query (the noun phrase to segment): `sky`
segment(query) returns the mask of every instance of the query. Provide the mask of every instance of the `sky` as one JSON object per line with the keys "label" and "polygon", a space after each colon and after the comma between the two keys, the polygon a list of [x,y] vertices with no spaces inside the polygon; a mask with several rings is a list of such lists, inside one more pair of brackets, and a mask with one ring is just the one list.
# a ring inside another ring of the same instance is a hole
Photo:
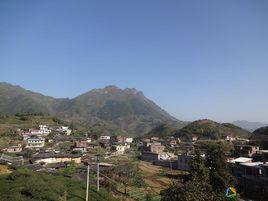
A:
{"label": "sky", "polygon": [[72,0],[22,1],[18,0],[8,1],[0,0],[0,81],[15,84],[36,92],[55,97],[73,97],[95,88],[102,88],[108,85],[115,85],[122,88],[131,87],[142,91],[149,98],[178,119],[190,121],[203,118],[207,118],[222,122],[230,122],[236,120],[244,120],[268,122],[268,16],[268,0],[227,0],[223,1],[215,0],[166,0],[108,0],[78,1]]}

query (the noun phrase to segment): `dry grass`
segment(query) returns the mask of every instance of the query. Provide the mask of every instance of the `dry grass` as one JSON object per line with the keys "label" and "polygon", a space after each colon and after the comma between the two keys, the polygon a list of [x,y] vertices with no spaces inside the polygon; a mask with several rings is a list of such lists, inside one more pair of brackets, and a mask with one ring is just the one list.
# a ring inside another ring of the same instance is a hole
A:
{"label": "dry grass", "polygon": [[4,174],[8,174],[12,172],[6,165],[0,165],[0,175]]}
{"label": "dry grass", "polygon": [[168,187],[172,180],[169,178],[165,176],[158,176],[164,173],[166,173],[170,171],[168,168],[165,168],[153,165],[151,163],[143,161],[140,161],[139,166],[139,168],[144,176],[144,180],[145,182],[155,193],[159,194],[161,190],[162,190]]}

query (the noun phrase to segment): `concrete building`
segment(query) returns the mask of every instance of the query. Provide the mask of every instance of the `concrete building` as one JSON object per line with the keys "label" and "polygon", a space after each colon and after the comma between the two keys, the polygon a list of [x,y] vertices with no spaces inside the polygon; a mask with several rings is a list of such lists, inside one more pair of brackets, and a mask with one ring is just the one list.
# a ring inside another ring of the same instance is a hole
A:
{"label": "concrete building", "polygon": [[141,160],[152,162],[158,160],[160,160],[160,154],[151,152],[143,152],[141,156]]}
{"label": "concrete building", "polygon": [[128,143],[132,143],[133,142],[133,138],[131,137],[126,137],[125,142]]}
{"label": "concrete building", "polygon": [[238,180],[240,191],[243,195],[245,198],[255,200],[268,200],[268,164],[264,162],[252,162],[252,160],[253,159],[240,157],[240,158],[231,161],[230,160],[228,164],[231,174]]}
{"label": "concrete building", "polygon": [[99,140],[110,140],[112,138],[109,136],[100,136]]}
{"label": "concrete building", "polygon": [[42,154],[38,154],[33,157],[34,162],[37,163],[44,163],[46,164],[55,163],[70,162],[81,163],[81,154],[62,154],[48,153],[44,153]]}
{"label": "concrete building", "polygon": [[193,155],[183,154],[185,155],[178,155],[177,165],[177,169],[182,170],[188,170],[192,169],[190,167],[190,162],[192,161],[193,157]]}
{"label": "concrete building", "polygon": [[29,138],[28,137],[27,142],[26,148],[40,148],[44,147],[45,143],[45,139],[43,138]]}
{"label": "concrete building", "polygon": [[112,150],[116,152],[115,153],[116,155],[120,155],[124,154],[127,148],[127,146],[122,144],[117,144],[119,145],[114,145],[112,146]]}
{"label": "concrete building", "polygon": [[18,153],[22,151],[23,149],[21,145],[20,144],[16,146],[11,146],[3,150],[6,151],[8,153]]}

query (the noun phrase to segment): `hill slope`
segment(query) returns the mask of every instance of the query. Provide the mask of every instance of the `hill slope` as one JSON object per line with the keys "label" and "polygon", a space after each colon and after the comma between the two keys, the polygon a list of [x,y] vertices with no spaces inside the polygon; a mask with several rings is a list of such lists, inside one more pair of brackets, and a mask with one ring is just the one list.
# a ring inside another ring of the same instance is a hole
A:
{"label": "hill slope", "polygon": [[181,122],[177,123],[178,122],[174,123],[164,123],[159,125],[154,128],[148,133],[146,134],[149,136],[156,136],[161,137],[170,136],[174,136],[177,132],[178,134],[179,130],[187,125],[187,122]]}
{"label": "hill slope", "polygon": [[134,135],[141,135],[147,133],[154,127],[162,123],[178,121],[150,100],[144,96],[142,92],[129,88],[123,89],[113,86],[109,86],[102,89],[94,89],[75,98],[71,99],[58,99],[29,91],[17,86],[6,83],[0,83],[0,114],[8,114],[10,115],[20,113],[20,114],[29,113],[44,113],[56,116],[70,122],[80,123],[89,127],[98,123],[103,123],[106,125],[115,125],[115,126],[125,130]]}
{"label": "hill slope", "polygon": [[251,137],[251,140],[254,140],[261,148],[262,149],[266,149],[264,150],[268,149],[268,126],[264,127],[258,129],[254,131]]}
{"label": "hill slope", "polygon": [[205,119],[203,120],[199,120],[191,123],[186,126],[178,131],[175,136],[178,136],[182,138],[188,138],[188,139],[193,136],[197,136],[201,138],[208,139],[219,139],[223,138],[228,135],[234,136],[245,137],[249,137],[251,133],[236,126],[232,124],[226,124],[228,123],[222,124],[209,120]]}
{"label": "hill slope", "polygon": [[13,115],[19,113],[53,113],[53,107],[57,105],[57,99],[37,93],[36,93],[26,90],[19,86],[15,86],[7,83],[0,83],[0,114],[6,114]]}
{"label": "hill slope", "polygon": [[264,127],[262,127],[258,129],[253,132],[252,139],[257,140],[263,140],[268,141],[268,126]]}

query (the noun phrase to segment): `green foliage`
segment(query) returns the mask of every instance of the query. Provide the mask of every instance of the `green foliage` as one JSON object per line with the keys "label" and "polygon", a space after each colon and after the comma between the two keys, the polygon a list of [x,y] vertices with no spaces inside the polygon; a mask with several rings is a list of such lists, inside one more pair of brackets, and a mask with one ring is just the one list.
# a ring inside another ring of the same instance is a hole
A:
{"label": "green foliage", "polygon": [[185,182],[177,181],[171,184],[169,188],[161,192],[161,201],[222,201],[226,200],[224,193],[226,189],[229,185],[233,186],[234,182],[231,176],[228,172],[226,166],[226,161],[223,154],[222,146],[219,144],[213,144],[208,147],[206,154],[206,158],[203,158],[200,153],[196,153],[196,155],[191,162],[191,168],[190,173],[191,177],[189,181]]}
{"label": "green foliage", "polygon": [[28,159],[32,157],[32,155],[36,152],[34,150],[28,149],[21,155],[25,158],[29,158]]}
{"label": "green foliage", "polygon": [[206,161],[205,159],[206,166],[209,170],[210,182],[212,186],[214,191],[219,191],[221,192],[225,190],[230,185],[234,185],[234,180],[233,178],[228,171],[226,159],[224,155],[223,149],[221,144],[210,144],[207,150],[206,155]]}
{"label": "green foliage", "polygon": [[257,136],[260,135],[264,135],[268,136],[268,126],[264,127],[262,127],[254,131],[253,134]]}
{"label": "green foliage", "polygon": [[[131,186],[138,187],[143,187],[145,184],[141,175],[138,169],[137,164],[131,163],[123,163],[125,164],[121,164],[114,167],[108,172],[108,177],[112,178],[112,180],[118,182],[120,186],[120,184],[122,184],[124,188],[124,194],[127,194],[127,187]],[[106,184],[111,190],[112,188],[111,186],[109,187],[110,184]],[[109,183],[111,182],[109,181],[108,181]]]}
{"label": "green foliage", "polygon": [[75,173],[80,166],[74,162],[73,161],[67,166],[69,167],[64,168],[60,168],[58,172],[63,175],[70,175]]}
{"label": "green foliage", "polygon": [[[85,196],[85,184],[71,179],[60,176],[52,176],[42,173],[36,173],[26,169],[19,169],[7,176],[0,176],[0,200],[3,201],[57,201],[61,200],[76,201],[80,201],[84,200]],[[89,197],[93,200],[104,201],[111,201],[116,200],[110,195],[102,188],[99,194],[94,189],[90,189]]]}
{"label": "green foliage", "polygon": [[73,143],[71,142],[63,142],[59,143],[59,147],[58,145],[60,151],[64,152],[65,153],[71,152],[71,146],[73,146]]}
{"label": "green foliage", "polygon": [[252,136],[251,139],[255,141],[257,145],[258,145],[263,149],[268,149],[268,126],[264,127],[262,127],[254,131]]}
{"label": "green foliage", "polygon": [[205,119],[203,120],[199,120],[191,123],[186,126],[176,133],[177,136],[180,137],[188,138],[194,135],[200,137],[211,139],[215,139],[217,140],[224,137],[228,135],[235,136],[244,137],[248,137],[250,136],[250,132],[231,124],[222,124],[209,120]]}
{"label": "green foliage", "polygon": [[179,130],[185,126],[186,126],[186,123],[184,122],[171,122],[169,123],[164,123],[159,125],[155,127],[148,133],[146,134],[149,136],[157,136],[161,137],[168,136],[172,136],[176,134]]}

